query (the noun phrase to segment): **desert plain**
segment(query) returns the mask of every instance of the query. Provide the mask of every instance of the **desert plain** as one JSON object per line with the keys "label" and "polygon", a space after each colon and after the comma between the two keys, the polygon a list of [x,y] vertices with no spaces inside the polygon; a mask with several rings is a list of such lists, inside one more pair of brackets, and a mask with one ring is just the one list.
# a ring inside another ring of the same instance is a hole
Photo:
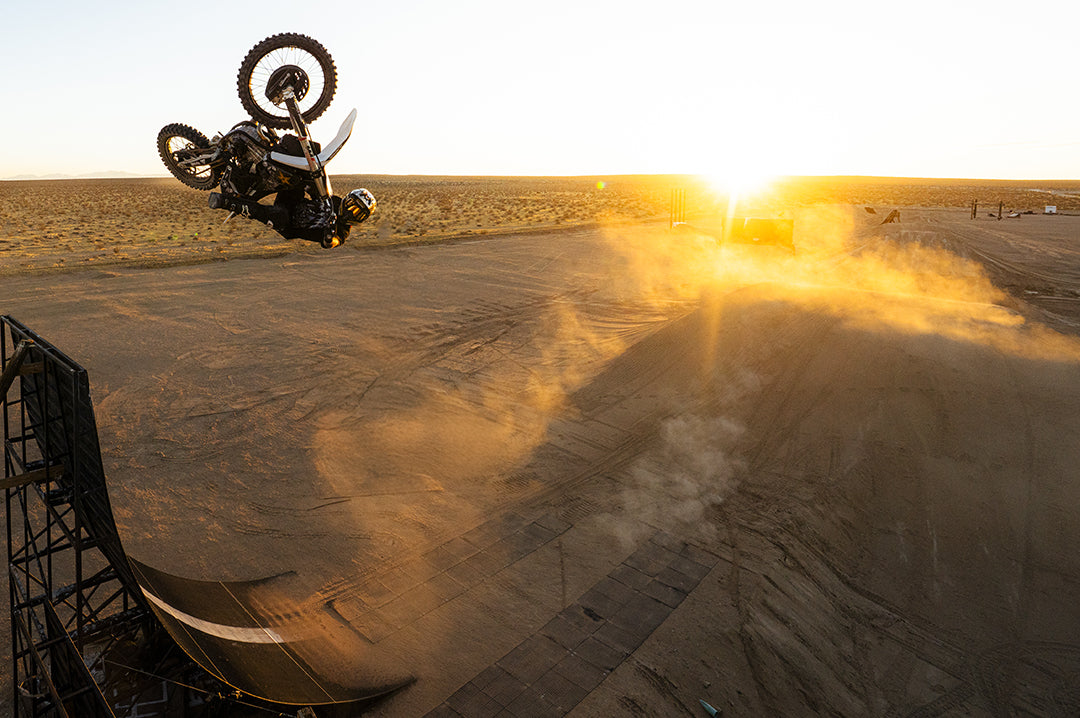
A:
{"label": "desert plain", "polygon": [[[795,219],[795,252],[717,241],[729,202],[692,177],[426,178],[334,177],[338,192],[366,185],[381,202],[375,217],[335,251],[277,237],[264,227],[205,209],[205,195],[166,179],[0,183],[0,311],[26,323],[88,368],[113,510],[126,550],[133,559],[187,579],[231,582],[286,575],[266,609],[279,615],[335,615],[305,659],[338,682],[410,674],[413,684],[355,709],[365,716],[705,716],[702,699],[726,715],[1067,716],[1080,714],[1080,478],[1080,183],[834,178],[788,180],[738,206],[737,214]],[[670,195],[687,189],[687,225],[669,228]]]}

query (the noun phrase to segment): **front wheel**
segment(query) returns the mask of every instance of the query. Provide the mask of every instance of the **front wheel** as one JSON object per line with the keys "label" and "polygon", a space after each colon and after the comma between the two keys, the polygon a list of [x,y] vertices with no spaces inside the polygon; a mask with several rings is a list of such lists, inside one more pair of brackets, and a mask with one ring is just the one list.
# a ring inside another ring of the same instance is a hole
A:
{"label": "front wheel", "polygon": [[222,168],[210,165],[209,158],[211,151],[210,141],[201,132],[187,125],[177,123],[165,126],[158,133],[157,141],[159,153],[164,163],[173,176],[189,187],[201,190],[210,190],[219,183]]}
{"label": "front wheel", "polygon": [[282,33],[268,38],[257,44],[244,58],[238,74],[238,93],[242,104],[253,119],[273,128],[288,129],[292,126],[284,98],[286,89],[291,88],[304,121],[312,122],[324,113],[331,103],[336,90],[336,69],[329,53],[320,43],[305,35],[294,33]]}

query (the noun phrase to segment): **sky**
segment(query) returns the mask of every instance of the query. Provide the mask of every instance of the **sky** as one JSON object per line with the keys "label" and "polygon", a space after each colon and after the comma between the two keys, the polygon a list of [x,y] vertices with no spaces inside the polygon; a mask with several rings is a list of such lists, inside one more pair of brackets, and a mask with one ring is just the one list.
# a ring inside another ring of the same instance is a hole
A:
{"label": "sky", "polygon": [[733,178],[776,175],[864,175],[1030,179],[1077,179],[1080,168],[1080,99],[1075,82],[1080,3],[1051,0],[1043,3],[837,0],[571,1],[457,0],[204,2],[2,0],[3,41],[0,50],[8,101],[0,115],[0,176],[120,171],[144,175],[166,174],[155,148],[159,128],[180,121],[211,136],[246,118],[236,93],[236,72],[248,50],[265,37],[285,31],[311,35],[332,53],[340,80],[334,102],[312,129],[315,140],[328,141],[353,106],[359,110],[353,136],[330,167],[332,174],[591,175],[684,173]]}

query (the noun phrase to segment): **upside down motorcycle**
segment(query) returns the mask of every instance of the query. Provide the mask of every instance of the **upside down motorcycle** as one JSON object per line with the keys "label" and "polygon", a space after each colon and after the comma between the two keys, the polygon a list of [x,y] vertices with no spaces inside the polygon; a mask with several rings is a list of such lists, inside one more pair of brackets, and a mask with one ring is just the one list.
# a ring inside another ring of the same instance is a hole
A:
{"label": "upside down motorcycle", "polygon": [[[238,72],[237,84],[240,101],[251,118],[210,139],[189,125],[174,123],[161,128],[157,138],[159,154],[169,171],[186,186],[207,191],[220,185],[220,192],[210,192],[208,206],[263,222],[283,236],[314,241],[328,248],[344,243],[351,227],[366,220],[376,208],[376,198],[366,189],[354,189],[343,197],[334,195],[325,167],[350,137],[357,112],[353,108],[332,140],[323,146],[312,140],[307,126],[327,110],[336,91],[337,79],[335,64],[327,50],[310,37],[290,32],[268,37],[249,51]],[[274,194],[272,204],[258,201]]]}

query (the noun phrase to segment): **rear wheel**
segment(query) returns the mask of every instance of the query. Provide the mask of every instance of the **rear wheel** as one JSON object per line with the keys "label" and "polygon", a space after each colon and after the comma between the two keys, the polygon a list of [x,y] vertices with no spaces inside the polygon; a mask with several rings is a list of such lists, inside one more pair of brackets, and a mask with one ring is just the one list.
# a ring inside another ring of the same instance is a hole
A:
{"label": "rear wheel", "polygon": [[238,74],[238,92],[241,102],[253,119],[273,128],[286,129],[291,127],[289,114],[282,95],[284,88],[292,86],[301,115],[306,122],[312,122],[324,113],[331,103],[336,89],[336,69],[328,51],[314,39],[301,34],[285,33],[269,37],[256,45],[244,58]]}
{"label": "rear wheel", "polygon": [[212,166],[207,160],[210,150],[210,141],[199,131],[189,126],[177,123],[165,126],[158,134],[157,142],[159,153],[165,165],[176,178],[189,187],[201,190],[210,190],[219,183],[222,168]]}

